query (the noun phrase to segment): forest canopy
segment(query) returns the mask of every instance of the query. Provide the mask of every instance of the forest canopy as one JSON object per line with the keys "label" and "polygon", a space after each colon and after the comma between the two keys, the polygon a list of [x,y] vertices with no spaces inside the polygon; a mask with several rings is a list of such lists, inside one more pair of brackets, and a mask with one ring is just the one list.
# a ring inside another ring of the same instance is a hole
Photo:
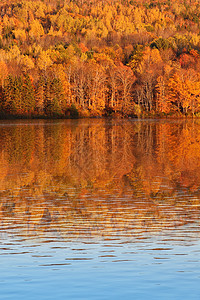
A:
{"label": "forest canopy", "polygon": [[69,117],[110,115],[131,116],[154,115],[171,115],[176,116],[183,115],[200,116],[200,6],[198,1],[189,0],[181,1],[152,1],[134,0],[126,1],[86,1],[82,0],[72,1],[61,0],[10,1],[3,0],[0,5],[0,113],[2,117],[8,116],[33,117]]}

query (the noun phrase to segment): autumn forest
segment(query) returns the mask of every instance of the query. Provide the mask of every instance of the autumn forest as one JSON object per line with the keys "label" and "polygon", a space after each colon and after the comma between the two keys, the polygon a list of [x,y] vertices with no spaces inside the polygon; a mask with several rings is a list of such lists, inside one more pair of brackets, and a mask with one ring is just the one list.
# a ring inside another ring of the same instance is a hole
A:
{"label": "autumn forest", "polygon": [[176,117],[185,116],[200,116],[200,4],[194,0],[168,0],[164,1],[122,0],[93,0],[89,1],[81,0],[74,1],[66,0],[37,0],[33,1],[23,0],[2,0],[0,6],[0,117],[71,118],[98,116],[123,116],[127,117],[170,116]]}

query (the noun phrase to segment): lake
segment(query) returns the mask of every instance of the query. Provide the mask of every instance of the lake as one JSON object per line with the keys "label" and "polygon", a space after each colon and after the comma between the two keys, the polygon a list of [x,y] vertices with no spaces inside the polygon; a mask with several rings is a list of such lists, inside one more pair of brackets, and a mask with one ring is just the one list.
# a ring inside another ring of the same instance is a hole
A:
{"label": "lake", "polygon": [[116,299],[160,299],[200,299],[200,120],[125,120],[83,119],[85,120],[29,121],[0,121],[0,298],[5,300],[54,299]]}

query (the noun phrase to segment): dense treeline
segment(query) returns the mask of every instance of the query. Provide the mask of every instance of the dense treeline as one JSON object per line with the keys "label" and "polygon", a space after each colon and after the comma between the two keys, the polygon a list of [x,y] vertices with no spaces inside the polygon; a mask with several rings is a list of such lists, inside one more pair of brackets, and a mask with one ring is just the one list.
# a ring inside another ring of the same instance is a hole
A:
{"label": "dense treeline", "polygon": [[1,116],[31,116],[62,117],[93,116],[106,114],[113,115],[133,116],[163,114],[199,116],[200,112],[200,5],[195,1],[152,1],[122,1],[92,1],[46,0],[30,1],[26,0],[12,1],[5,1],[0,3],[0,106]]}

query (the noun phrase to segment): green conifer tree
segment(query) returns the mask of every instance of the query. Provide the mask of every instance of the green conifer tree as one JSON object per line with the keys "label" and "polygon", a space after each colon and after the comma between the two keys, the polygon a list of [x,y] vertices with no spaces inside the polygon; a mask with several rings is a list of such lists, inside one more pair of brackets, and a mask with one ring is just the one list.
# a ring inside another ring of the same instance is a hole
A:
{"label": "green conifer tree", "polygon": [[34,113],[35,107],[35,93],[33,85],[29,76],[29,75],[25,74],[23,80],[22,97],[24,111],[26,115],[30,115]]}

